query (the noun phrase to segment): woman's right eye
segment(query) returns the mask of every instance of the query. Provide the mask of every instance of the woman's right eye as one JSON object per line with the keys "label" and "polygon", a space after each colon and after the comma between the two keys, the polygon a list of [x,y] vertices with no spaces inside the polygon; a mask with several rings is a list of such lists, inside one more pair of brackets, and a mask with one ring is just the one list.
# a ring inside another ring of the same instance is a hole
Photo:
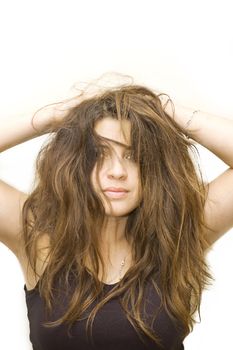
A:
{"label": "woman's right eye", "polygon": [[105,158],[109,156],[109,150],[106,148],[102,148],[101,152],[101,156]]}
{"label": "woman's right eye", "polygon": [[99,158],[106,158],[109,154],[109,150],[106,148],[102,147],[100,148],[95,150],[96,157]]}

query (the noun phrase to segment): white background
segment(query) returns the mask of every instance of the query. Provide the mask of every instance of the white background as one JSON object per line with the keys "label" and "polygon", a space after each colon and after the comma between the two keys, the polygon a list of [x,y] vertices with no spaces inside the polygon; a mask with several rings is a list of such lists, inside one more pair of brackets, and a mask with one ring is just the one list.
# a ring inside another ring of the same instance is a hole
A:
{"label": "white background", "polygon": [[[231,1],[201,1],[193,0],[175,1],[98,0],[72,1],[66,0],[48,1],[15,1],[10,0],[0,3],[0,41],[1,45],[0,64],[0,119],[18,114],[19,118],[27,111],[33,112],[44,104],[57,101],[71,94],[73,85],[82,81],[90,81],[109,71],[113,71],[132,76],[136,83],[141,83],[170,94],[175,102],[221,116],[233,119],[232,89],[233,35],[232,13],[230,9]],[[185,350],[232,349],[232,327],[233,295],[232,266],[233,239],[232,230],[215,243],[212,250],[208,255],[208,261],[215,280],[213,286],[203,293],[201,309],[201,320],[184,342]],[[16,258],[4,245],[0,244],[0,348],[6,350],[30,350],[29,329],[23,287],[24,281],[22,272]],[[22,190],[28,192],[33,176],[35,158],[44,139],[40,137],[29,141],[3,152],[0,157],[0,178]],[[203,147],[199,147],[204,176],[210,181],[224,171],[228,166]]]}

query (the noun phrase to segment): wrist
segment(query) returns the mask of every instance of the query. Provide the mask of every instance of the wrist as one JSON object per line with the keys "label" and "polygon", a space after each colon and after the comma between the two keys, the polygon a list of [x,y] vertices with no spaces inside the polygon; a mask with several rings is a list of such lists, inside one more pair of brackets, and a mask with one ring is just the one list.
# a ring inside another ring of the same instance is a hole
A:
{"label": "wrist", "polygon": [[48,106],[41,108],[35,112],[31,119],[31,125],[34,130],[39,134],[43,134],[49,131],[50,127],[54,124],[55,120],[55,114],[54,107]]}
{"label": "wrist", "polygon": [[174,111],[170,104],[168,104],[165,109],[165,111],[170,117],[174,119],[177,124],[184,130],[184,132],[188,137],[193,135],[197,129],[197,127],[198,123],[196,121],[201,111],[199,109],[195,109],[178,105],[176,104],[174,107]]}

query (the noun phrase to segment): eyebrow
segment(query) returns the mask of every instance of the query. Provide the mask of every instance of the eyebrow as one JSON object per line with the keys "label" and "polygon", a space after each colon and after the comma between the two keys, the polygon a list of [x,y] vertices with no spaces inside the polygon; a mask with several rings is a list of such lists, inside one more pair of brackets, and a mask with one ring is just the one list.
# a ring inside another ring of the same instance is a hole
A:
{"label": "eyebrow", "polygon": [[132,147],[128,145],[115,140],[114,140],[101,136],[101,138],[108,141],[116,144],[120,146],[125,148],[127,150],[132,150]]}

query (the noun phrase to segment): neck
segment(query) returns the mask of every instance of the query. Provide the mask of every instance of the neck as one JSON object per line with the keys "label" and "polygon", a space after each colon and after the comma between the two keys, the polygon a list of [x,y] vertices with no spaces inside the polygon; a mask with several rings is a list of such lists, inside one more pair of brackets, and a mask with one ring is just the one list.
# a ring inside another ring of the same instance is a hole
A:
{"label": "neck", "polygon": [[[131,244],[126,240],[125,235],[125,226],[127,219],[126,217],[107,217],[104,223],[103,228],[101,232],[100,239],[100,247],[102,256],[107,267],[109,275],[114,275],[115,277],[116,271],[116,267],[118,272],[121,265],[122,261],[126,256],[126,260],[124,268],[125,269],[130,267],[132,256]],[[87,266],[90,268],[88,261],[89,261],[89,257],[87,260]],[[100,279],[102,280],[102,276]]]}
{"label": "neck", "polygon": [[114,250],[118,248],[119,246],[119,248],[126,243],[125,234],[125,227],[127,219],[127,217],[106,217],[103,226],[100,237],[101,245],[104,247],[109,249],[114,248]]}

